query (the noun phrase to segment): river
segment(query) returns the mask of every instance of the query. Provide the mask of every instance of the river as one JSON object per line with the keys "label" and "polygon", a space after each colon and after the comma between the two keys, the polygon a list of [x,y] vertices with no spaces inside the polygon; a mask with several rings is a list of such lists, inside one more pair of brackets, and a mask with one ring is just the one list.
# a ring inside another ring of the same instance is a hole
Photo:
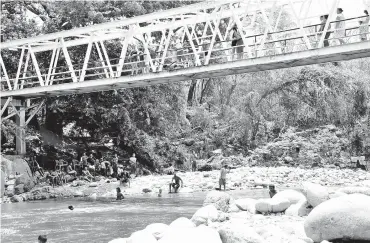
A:
{"label": "river", "polygon": [[[3,204],[1,206],[1,242],[6,243],[31,242],[37,242],[38,235],[44,234],[48,236],[48,242],[56,242],[61,243],[65,242],[94,243],[107,242],[115,238],[127,237],[135,231],[145,228],[148,224],[155,223],[164,223],[168,224],[180,216],[191,218],[195,211],[200,208],[205,198],[206,192],[198,193],[180,194],[167,194],[160,198],[151,196],[144,196],[132,198],[128,198],[122,201],[116,201],[112,199],[100,199],[93,201],[85,199],[32,201],[34,202]],[[266,189],[260,190],[235,191],[229,192],[236,198],[246,197],[255,198],[267,197],[268,193]],[[68,209],[68,205],[73,205],[75,209],[72,211]]]}

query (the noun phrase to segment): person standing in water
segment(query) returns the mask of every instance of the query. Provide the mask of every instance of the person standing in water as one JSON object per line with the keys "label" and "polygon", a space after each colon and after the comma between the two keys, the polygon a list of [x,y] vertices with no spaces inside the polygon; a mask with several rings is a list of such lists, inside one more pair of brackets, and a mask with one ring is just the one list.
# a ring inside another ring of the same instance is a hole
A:
{"label": "person standing in water", "polygon": [[117,197],[116,200],[120,200],[124,199],[124,195],[122,193],[120,188],[118,186],[116,189],[117,193]]}
{"label": "person standing in water", "polygon": [[228,166],[226,165],[224,165],[223,169],[222,167],[220,171],[219,186],[219,190],[221,190],[221,187],[223,184],[224,188],[224,192],[226,189],[226,176],[227,174],[230,170],[227,171]]}
{"label": "person standing in water", "polygon": [[194,150],[193,153],[191,157],[192,163],[192,170],[193,172],[197,171],[197,165],[196,158]]}
{"label": "person standing in water", "polygon": [[47,236],[45,235],[39,235],[38,239],[38,243],[46,243],[47,241]]}
{"label": "person standing in water", "polygon": [[345,18],[343,14],[343,10],[342,8],[338,8],[337,11],[337,15],[335,25],[335,38],[339,40],[340,45],[345,44],[344,38],[346,34],[345,25]]}
{"label": "person standing in water", "polygon": [[171,188],[173,188],[175,193],[177,193],[177,192],[180,187],[180,181],[181,183],[181,187],[183,187],[183,182],[181,178],[174,173],[174,175],[169,186],[169,191],[171,194]]}
{"label": "person standing in water", "polygon": [[135,152],[134,154],[133,152],[132,157],[129,158],[130,165],[135,168],[134,170],[134,174],[138,173],[137,172],[137,159],[135,155]]}
{"label": "person standing in water", "polygon": [[115,157],[114,157],[112,162],[113,174],[112,176],[114,177],[118,177],[118,156],[119,155],[115,154]]}

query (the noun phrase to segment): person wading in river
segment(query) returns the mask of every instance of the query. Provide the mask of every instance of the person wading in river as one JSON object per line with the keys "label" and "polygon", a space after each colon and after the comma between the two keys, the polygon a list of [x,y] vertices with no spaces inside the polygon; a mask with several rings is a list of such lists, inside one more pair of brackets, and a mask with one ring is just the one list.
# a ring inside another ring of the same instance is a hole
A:
{"label": "person wading in river", "polygon": [[124,195],[122,193],[120,188],[118,186],[116,189],[117,193],[117,197],[116,200],[120,200],[124,199]]}
{"label": "person wading in river", "polygon": [[269,193],[271,199],[277,192],[275,188],[275,185],[269,185]]}
{"label": "person wading in river", "polygon": [[45,235],[39,235],[38,239],[38,243],[46,243],[47,241],[47,236]]}
{"label": "person wading in river", "polygon": [[220,173],[219,186],[219,190],[221,190],[221,187],[223,184],[224,188],[224,192],[226,189],[226,176],[229,171],[230,173],[230,169],[227,171],[228,166],[226,165],[224,165],[224,168],[221,168]]}
{"label": "person wading in river", "polygon": [[180,181],[181,183],[181,187],[183,187],[183,182],[181,178],[176,175],[176,173],[174,173],[174,175],[169,186],[169,193],[173,192],[171,191],[171,187],[173,188],[175,193],[177,193],[177,192],[180,187]]}

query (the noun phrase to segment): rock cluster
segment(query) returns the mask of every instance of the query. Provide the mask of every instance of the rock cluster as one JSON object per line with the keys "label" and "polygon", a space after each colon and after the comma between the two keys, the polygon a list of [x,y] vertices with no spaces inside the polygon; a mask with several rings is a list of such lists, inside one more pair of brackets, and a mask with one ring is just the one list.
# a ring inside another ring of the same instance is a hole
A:
{"label": "rock cluster", "polygon": [[[278,193],[271,199],[257,200],[245,198],[235,200],[225,192],[208,192],[203,207],[196,211],[191,220],[182,217],[174,221],[169,225],[158,223],[147,226],[144,230],[136,231],[128,238],[122,238],[113,240],[108,243],[149,243],[153,242],[164,243],[186,243],[190,242],[231,243],[274,243],[278,242],[291,243],[312,243],[316,242],[327,243],[333,240],[347,239],[354,241],[370,241],[370,197],[364,194],[350,192],[367,192],[363,190],[345,189],[349,194],[345,193],[331,200],[328,195],[334,192],[320,186],[320,185],[304,183],[304,193],[289,189]],[[318,197],[321,191],[326,193],[323,197]],[[234,206],[242,211],[233,212]],[[262,212],[267,214],[258,214]]]}

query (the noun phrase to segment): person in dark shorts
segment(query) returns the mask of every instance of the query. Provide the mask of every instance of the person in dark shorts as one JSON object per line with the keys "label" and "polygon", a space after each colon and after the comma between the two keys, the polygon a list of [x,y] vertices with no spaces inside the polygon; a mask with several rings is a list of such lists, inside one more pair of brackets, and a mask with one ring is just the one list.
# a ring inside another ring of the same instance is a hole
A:
{"label": "person in dark shorts", "polygon": [[[231,44],[232,48],[233,56],[233,60],[238,59],[242,59],[243,55],[244,45],[242,37],[238,28],[236,24],[235,24],[232,29],[233,33],[232,36],[232,40]],[[236,55],[236,57],[234,57],[235,53]]]}
{"label": "person in dark shorts", "polygon": [[116,200],[120,200],[124,199],[124,195],[122,193],[120,188],[118,186],[116,189],[117,193],[117,197]]}
{"label": "person in dark shorts", "polygon": [[221,186],[224,186],[224,190],[226,190],[226,177],[227,173],[231,170],[227,171],[228,166],[226,165],[224,165],[223,169],[222,167],[220,171],[219,186],[219,190],[221,190]]}
{"label": "person in dark shorts", "polygon": [[180,181],[181,183],[181,187],[183,187],[183,182],[181,178],[176,175],[176,173],[174,173],[174,175],[169,186],[169,191],[171,194],[171,188],[173,188],[175,193],[177,193],[177,192],[180,187]]}
{"label": "person in dark shorts", "polygon": [[277,192],[275,188],[275,185],[269,185],[269,193],[271,199]]}
{"label": "person in dark shorts", "polygon": [[39,235],[38,239],[38,243],[46,243],[47,241],[47,236],[45,235]]}

